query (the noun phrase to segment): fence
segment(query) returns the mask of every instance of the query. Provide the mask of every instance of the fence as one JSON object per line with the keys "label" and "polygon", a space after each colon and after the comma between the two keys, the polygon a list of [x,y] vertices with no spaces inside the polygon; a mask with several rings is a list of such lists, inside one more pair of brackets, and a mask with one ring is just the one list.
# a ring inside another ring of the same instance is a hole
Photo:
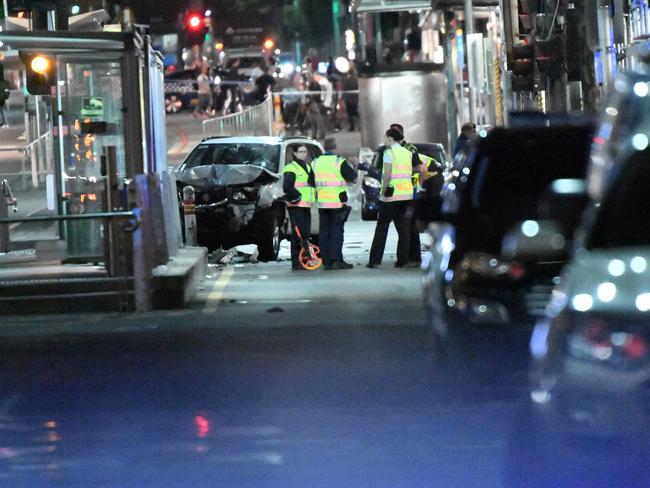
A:
{"label": "fence", "polygon": [[220,136],[273,136],[273,100],[269,97],[262,103],[248,108],[238,113],[204,120],[202,124],[203,133],[205,137]]}
{"label": "fence", "polygon": [[[27,189],[30,175],[32,182],[32,187],[38,188],[41,180],[44,175],[52,173],[53,170],[52,165],[53,158],[51,132],[49,131],[24,146],[0,146],[0,153],[7,152],[16,152],[21,153],[20,171],[14,172],[8,172],[0,171],[0,174],[5,177],[10,176],[19,177],[22,184],[22,189]],[[28,170],[28,160],[30,167]]]}

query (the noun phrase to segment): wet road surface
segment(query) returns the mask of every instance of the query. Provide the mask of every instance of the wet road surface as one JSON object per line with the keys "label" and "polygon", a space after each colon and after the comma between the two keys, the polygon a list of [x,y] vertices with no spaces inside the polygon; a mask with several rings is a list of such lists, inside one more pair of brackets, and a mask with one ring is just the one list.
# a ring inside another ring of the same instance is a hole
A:
{"label": "wet road surface", "polygon": [[[383,267],[371,270],[364,267],[374,224],[355,220],[347,225],[345,255],[356,266],[350,271],[291,272],[286,242],[279,263],[249,263],[245,255],[234,256],[226,265],[214,263],[190,310],[137,317],[114,334],[103,334],[119,321],[111,317],[86,323],[82,317],[71,336],[3,344],[0,359],[0,486],[76,486],[363,487],[644,486],[643,463],[608,446],[564,451],[564,463],[542,462],[548,452],[535,447],[539,433],[527,410],[527,370],[508,355],[498,358],[499,368],[455,370],[433,358],[423,317],[420,270],[393,269],[394,255],[387,253]],[[391,233],[386,250],[395,250],[395,235]],[[572,483],[555,482],[548,472]]]}

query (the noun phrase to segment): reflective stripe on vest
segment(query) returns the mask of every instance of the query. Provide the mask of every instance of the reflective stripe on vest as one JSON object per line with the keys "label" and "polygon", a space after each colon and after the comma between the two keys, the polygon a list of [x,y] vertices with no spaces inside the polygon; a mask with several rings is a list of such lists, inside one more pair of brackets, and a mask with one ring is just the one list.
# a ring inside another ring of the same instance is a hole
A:
{"label": "reflective stripe on vest", "polygon": [[316,185],[316,195],[319,208],[340,208],[344,205],[340,200],[340,193],[347,191],[346,183],[341,173],[341,165],[342,159],[334,155],[321,155],[312,162]]}
{"label": "reflective stripe on vest", "polygon": [[391,179],[390,184],[395,189],[392,197],[380,196],[380,200],[388,202],[392,201],[413,200],[413,184],[411,178],[413,173],[412,162],[412,153],[407,149],[401,147],[390,148],[392,156],[391,171]]}
{"label": "reflective stripe on vest", "polygon": [[301,199],[298,203],[294,204],[287,202],[287,206],[292,207],[298,207],[309,208],[315,200],[314,188],[308,184],[309,175],[296,161],[292,161],[283,168],[283,173],[293,173],[295,176],[295,182],[294,187],[298,190],[301,195]]}

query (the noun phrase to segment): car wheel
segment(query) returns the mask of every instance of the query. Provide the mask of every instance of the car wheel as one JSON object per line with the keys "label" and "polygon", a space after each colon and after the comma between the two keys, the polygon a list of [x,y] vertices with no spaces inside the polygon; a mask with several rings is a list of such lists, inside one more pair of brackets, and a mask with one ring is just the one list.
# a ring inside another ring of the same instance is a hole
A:
{"label": "car wheel", "polygon": [[260,225],[260,240],[257,242],[260,261],[273,261],[277,260],[280,248],[280,244],[282,239],[282,233],[279,220],[276,214],[270,211],[267,219],[263,220]]}
{"label": "car wheel", "polygon": [[361,219],[364,221],[370,221],[377,220],[377,212],[370,211],[367,207],[366,202],[365,196],[362,196],[361,209]]}

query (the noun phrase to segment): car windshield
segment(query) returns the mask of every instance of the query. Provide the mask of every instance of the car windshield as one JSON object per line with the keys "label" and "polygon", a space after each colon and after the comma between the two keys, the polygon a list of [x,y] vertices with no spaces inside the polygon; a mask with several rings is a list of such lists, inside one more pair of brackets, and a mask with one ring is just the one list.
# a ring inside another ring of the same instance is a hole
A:
{"label": "car windshield", "polygon": [[[418,153],[432,158],[439,164],[444,167],[448,167],[446,156],[443,149],[439,146],[435,144],[417,143],[419,144],[414,144]],[[383,153],[385,146],[381,145],[375,152],[372,157],[371,166],[377,170],[381,170],[383,165],[383,161],[380,157]],[[429,164],[429,169],[432,170],[437,169],[430,166]]]}
{"label": "car windshield", "polygon": [[280,149],[279,145],[255,143],[229,143],[227,144],[202,144],[196,147],[188,157],[184,164],[185,169],[214,164],[223,165],[251,165],[260,167],[275,173],[279,171]]}
{"label": "car windshield", "polygon": [[443,167],[447,167],[447,163],[446,156],[444,152],[439,146],[431,144],[416,144],[416,146],[418,153],[432,158],[440,165]]}
{"label": "car windshield", "polygon": [[240,61],[239,62],[238,68],[254,68],[254,67],[264,63],[264,58],[260,56],[261,57],[241,57],[231,58],[227,66],[231,67],[236,61]]}

